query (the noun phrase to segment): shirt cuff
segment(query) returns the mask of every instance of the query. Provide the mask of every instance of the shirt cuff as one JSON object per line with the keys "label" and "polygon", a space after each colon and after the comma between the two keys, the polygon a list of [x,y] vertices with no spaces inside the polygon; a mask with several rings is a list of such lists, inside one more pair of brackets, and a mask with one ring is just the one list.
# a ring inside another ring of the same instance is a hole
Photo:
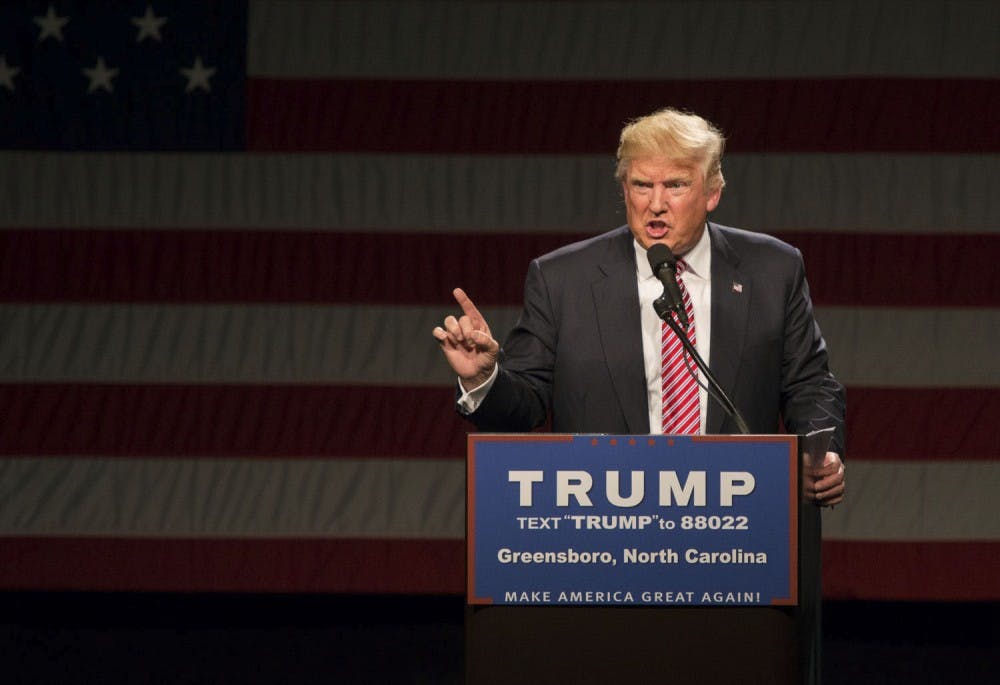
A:
{"label": "shirt cuff", "polygon": [[500,365],[496,364],[491,375],[485,382],[469,391],[465,391],[459,379],[458,384],[460,395],[457,401],[457,407],[460,414],[467,415],[474,413],[479,407],[493,385],[498,375]]}

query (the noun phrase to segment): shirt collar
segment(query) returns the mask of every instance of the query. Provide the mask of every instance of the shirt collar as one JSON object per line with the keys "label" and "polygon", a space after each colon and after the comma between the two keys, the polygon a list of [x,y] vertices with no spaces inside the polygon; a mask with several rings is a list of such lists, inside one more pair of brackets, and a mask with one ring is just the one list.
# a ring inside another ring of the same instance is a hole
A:
{"label": "shirt collar", "polygon": [[[691,250],[682,257],[692,275],[705,279],[709,274],[711,250],[707,222],[705,228],[699,240]],[[634,238],[633,245],[636,255],[637,273],[639,280],[654,278],[645,250]]]}
{"label": "shirt collar", "polygon": [[690,251],[682,257],[692,275],[707,280],[710,268],[711,244],[707,223],[700,239]]}

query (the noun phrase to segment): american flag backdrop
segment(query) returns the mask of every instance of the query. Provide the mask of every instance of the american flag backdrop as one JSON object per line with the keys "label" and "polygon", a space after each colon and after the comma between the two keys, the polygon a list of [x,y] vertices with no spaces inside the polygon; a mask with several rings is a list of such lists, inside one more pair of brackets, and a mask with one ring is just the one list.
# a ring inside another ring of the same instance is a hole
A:
{"label": "american flag backdrop", "polygon": [[824,588],[827,598],[1000,600],[1000,360],[1000,4],[993,2],[739,2],[452,2],[188,1],[92,2],[3,2],[0,22],[0,589],[460,593],[464,587],[464,447],[469,426],[453,412],[454,382],[429,332],[452,309],[450,289],[461,285],[480,304],[499,339],[517,318],[528,259],[563,244],[625,223],[613,172],[617,134],[625,120],[670,105],[699,112],[727,134],[726,190],[715,220],[777,235],[801,249],[834,371],[848,385],[848,501],[824,515]]}

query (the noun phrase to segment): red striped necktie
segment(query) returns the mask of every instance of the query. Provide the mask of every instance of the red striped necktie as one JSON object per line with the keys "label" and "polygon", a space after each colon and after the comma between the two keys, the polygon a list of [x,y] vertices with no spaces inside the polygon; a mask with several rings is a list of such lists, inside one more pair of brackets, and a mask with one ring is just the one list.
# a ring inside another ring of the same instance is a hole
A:
{"label": "red striped necktie", "polygon": [[[685,354],[681,342],[664,321],[661,325],[661,370],[662,392],[662,430],[664,434],[696,434],[700,432],[699,388],[695,378],[685,367]],[[689,323],[687,336],[693,346],[696,342],[695,321],[691,299],[680,275],[688,267],[683,260],[677,260],[676,271],[678,284]],[[693,360],[687,359],[688,364],[694,369]],[[678,323],[677,314],[671,314]]]}

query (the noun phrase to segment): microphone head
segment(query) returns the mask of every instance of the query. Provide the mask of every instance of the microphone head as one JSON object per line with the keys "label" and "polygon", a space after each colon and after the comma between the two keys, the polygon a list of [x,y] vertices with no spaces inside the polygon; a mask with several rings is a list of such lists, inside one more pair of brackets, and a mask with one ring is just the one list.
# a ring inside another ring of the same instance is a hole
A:
{"label": "microphone head", "polygon": [[655,243],[647,249],[647,258],[654,275],[665,265],[669,266],[672,270],[676,268],[676,258],[668,247],[661,243]]}

